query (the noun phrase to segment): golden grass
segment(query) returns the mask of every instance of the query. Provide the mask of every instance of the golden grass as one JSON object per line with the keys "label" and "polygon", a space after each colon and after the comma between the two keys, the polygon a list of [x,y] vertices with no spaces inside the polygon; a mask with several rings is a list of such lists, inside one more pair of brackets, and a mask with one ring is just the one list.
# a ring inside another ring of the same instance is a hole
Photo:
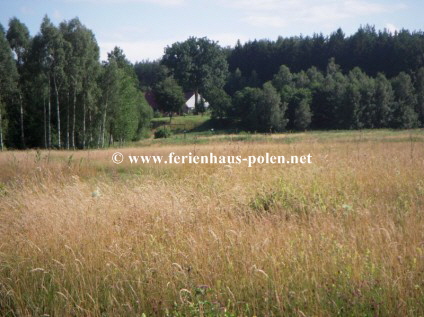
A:
{"label": "golden grass", "polygon": [[167,155],[171,152],[225,155],[302,155],[311,153],[313,165],[257,165],[250,168],[244,165],[227,168],[221,165],[131,165],[127,162],[118,166],[111,163],[111,156],[116,150],[68,152],[0,152],[0,316],[7,316],[149,316],[360,316],[423,316],[424,309],[424,142],[319,142],[306,139],[293,144],[227,142],[205,145],[167,146],[121,149],[125,155]]}

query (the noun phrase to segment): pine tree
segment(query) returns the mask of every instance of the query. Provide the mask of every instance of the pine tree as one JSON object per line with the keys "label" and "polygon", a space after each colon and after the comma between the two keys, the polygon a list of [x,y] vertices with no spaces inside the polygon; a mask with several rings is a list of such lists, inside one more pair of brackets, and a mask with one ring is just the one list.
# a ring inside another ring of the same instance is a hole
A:
{"label": "pine tree", "polygon": [[416,110],[415,108],[417,115],[418,113],[418,118],[421,127],[424,127],[424,67],[422,67],[417,71],[416,75],[415,86],[415,93],[417,97]]}

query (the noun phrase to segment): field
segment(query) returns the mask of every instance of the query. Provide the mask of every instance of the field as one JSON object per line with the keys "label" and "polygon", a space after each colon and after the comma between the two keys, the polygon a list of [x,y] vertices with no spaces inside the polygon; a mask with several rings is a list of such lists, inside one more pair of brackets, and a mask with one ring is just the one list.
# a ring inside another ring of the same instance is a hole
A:
{"label": "field", "polygon": [[118,149],[82,151],[12,151],[0,153],[0,316],[424,316],[424,134],[423,130],[399,131],[348,131],[268,135],[227,135],[203,134],[157,141],[147,140],[119,150],[125,155],[168,155],[171,151],[179,154],[214,155],[312,155],[312,164],[263,165],[183,164],[130,164],[127,160],[119,165],[112,164],[111,157]]}
{"label": "field", "polygon": [[199,130],[203,130],[213,128],[210,125],[210,115],[207,114],[203,115],[195,115],[177,116],[172,118],[171,123],[169,117],[153,118],[152,123],[153,127],[157,127],[161,125],[170,125],[171,130],[175,132],[192,131]]}

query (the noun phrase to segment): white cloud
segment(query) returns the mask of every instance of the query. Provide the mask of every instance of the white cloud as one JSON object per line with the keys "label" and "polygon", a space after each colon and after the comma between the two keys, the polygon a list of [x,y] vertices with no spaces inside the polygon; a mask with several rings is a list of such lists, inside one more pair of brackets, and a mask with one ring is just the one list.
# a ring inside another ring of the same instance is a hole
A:
{"label": "white cloud", "polygon": [[232,7],[235,7],[243,10],[254,11],[263,11],[276,10],[282,7],[286,6],[290,6],[297,3],[303,1],[297,1],[289,0],[285,1],[273,0],[237,0],[230,2],[224,1],[224,3]]}
{"label": "white cloud", "polygon": [[323,1],[310,0],[236,0],[230,3],[220,0],[223,5],[236,8],[242,12],[245,16],[242,20],[256,27],[272,27],[279,28],[298,23],[316,23],[322,25],[330,25],[339,23],[347,19],[375,14],[384,13],[405,8],[404,4],[382,4],[375,1],[355,0],[321,0]]}
{"label": "white cloud", "polygon": [[[222,47],[231,46],[235,46],[239,39],[241,43],[246,42],[249,38],[246,36],[242,34],[232,33],[212,33],[210,34],[203,35],[214,41],[218,41],[218,44]],[[172,44],[173,43],[168,43],[168,45]]]}
{"label": "white cloud", "polygon": [[129,25],[125,26],[118,26],[112,30],[106,32],[104,31],[99,32],[99,38],[106,39],[108,40],[106,41],[122,41],[137,40],[141,38],[146,35],[147,29],[143,27],[127,26]]}
{"label": "white cloud", "polygon": [[395,24],[387,23],[385,26],[385,28],[388,32],[393,34],[397,32],[398,30],[399,32],[399,28],[394,25]]}
{"label": "white cloud", "polygon": [[107,53],[111,51],[116,46],[121,48],[128,59],[133,62],[149,59],[150,60],[155,60],[160,58],[163,56],[165,47],[169,46],[176,42],[184,41],[189,38],[189,36],[203,37],[205,36],[214,41],[218,41],[220,46],[224,47],[229,46],[234,46],[239,39],[243,43],[249,39],[245,36],[240,34],[230,33],[217,33],[213,34],[193,34],[181,36],[177,38],[171,38],[156,40],[141,40],[131,41],[127,40],[115,41],[111,40],[103,41],[99,41],[98,44],[100,48],[101,60],[107,60]]}
{"label": "white cloud", "polygon": [[27,6],[23,6],[21,7],[20,8],[20,12],[25,15],[32,15],[34,14],[34,10],[31,8]]}
{"label": "white cloud", "polygon": [[91,3],[102,5],[107,4],[119,4],[138,3],[148,3],[163,6],[179,6],[185,4],[186,0],[64,0],[68,2]]}
{"label": "white cloud", "polygon": [[286,26],[287,23],[283,20],[283,18],[276,16],[255,16],[251,15],[244,18],[243,17],[243,21],[244,21],[251,25],[259,27],[271,27],[278,28]]}
{"label": "white cloud", "polygon": [[160,58],[163,54],[164,48],[172,43],[167,40],[153,40],[149,41],[115,41],[99,42],[100,51],[101,55],[101,60],[107,60],[107,53],[111,51],[116,46],[120,47],[123,51],[127,58],[132,62],[140,61],[146,59],[154,60]]}

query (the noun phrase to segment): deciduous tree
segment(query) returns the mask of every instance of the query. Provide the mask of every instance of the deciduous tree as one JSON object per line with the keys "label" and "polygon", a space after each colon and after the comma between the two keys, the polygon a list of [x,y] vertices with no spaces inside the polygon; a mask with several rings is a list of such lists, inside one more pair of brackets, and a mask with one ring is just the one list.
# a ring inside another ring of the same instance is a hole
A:
{"label": "deciduous tree", "polygon": [[179,42],[175,43],[171,46],[166,47],[164,55],[162,59],[162,64],[168,67],[175,78],[186,91],[194,91],[195,95],[195,104],[198,104],[198,96],[199,92],[203,94],[209,89],[216,88],[222,88],[227,80],[228,74],[228,64],[224,53],[221,47],[219,47],[218,43],[205,38],[200,38],[191,37],[184,42]]}

